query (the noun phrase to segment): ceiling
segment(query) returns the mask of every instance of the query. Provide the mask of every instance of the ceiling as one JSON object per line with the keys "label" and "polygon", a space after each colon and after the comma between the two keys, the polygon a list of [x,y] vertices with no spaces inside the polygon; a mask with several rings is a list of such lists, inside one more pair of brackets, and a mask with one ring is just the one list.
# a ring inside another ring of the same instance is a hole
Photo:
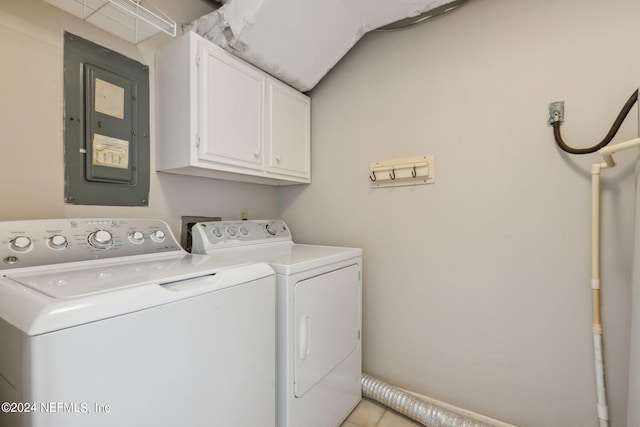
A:
{"label": "ceiling", "polygon": [[228,0],[216,10],[194,21],[189,28],[304,93],[311,90],[363,35],[372,30],[387,26],[392,29],[394,23],[410,25],[412,21],[421,21],[433,15],[444,13],[457,6],[462,0],[310,0]]}

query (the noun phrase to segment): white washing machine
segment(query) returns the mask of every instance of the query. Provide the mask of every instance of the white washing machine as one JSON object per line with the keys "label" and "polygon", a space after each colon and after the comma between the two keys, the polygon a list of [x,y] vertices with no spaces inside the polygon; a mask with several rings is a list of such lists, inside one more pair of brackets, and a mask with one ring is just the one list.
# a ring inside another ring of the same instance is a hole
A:
{"label": "white washing machine", "polygon": [[283,221],[217,221],[196,224],[193,228],[193,251],[227,259],[231,262],[266,262],[276,271],[278,300],[277,391],[277,425],[281,427],[336,427],[344,420],[361,399],[361,277],[362,249],[295,244],[288,228]]}
{"label": "white washing machine", "polygon": [[180,248],[167,225],[161,221],[132,219],[68,219],[0,222],[0,427],[91,427],[138,426],[152,427],[275,426],[275,363],[276,293],[274,271],[266,264],[238,262],[188,254]]}

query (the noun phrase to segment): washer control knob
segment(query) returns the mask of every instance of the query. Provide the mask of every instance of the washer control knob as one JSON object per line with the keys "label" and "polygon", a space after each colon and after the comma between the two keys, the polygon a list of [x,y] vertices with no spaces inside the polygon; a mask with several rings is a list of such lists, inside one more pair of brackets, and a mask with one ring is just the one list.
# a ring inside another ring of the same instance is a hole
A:
{"label": "washer control knob", "polygon": [[49,245],[54,249],[61,249],[66,248],[68,243],[66,237],[65,237],[61,235],[54,235],[49,238]]}
{"label": "washer control knob", "polygon": [[270,234],[270,235],[275,236],[277,232],[277,229],[275,225],[276,224],[270,223],[265,226],[266,231]]}
{"label": "washer control knob", "polygon": [[241,227],[240,226],[239,231],[242,236],[247,236],[249,234],[249,230],[245,227]]}
{"label": "washer control knob", "polygon": [[16,263],[19,262],[19,258],[15,256],[6,256],[3,261],[7,264],[11,265]]}
{"label": "washer control knob", "polygon": [[10,245],[13,250],[21,252],[27,251],[31,246],[32,242],[30,238],[25,236],[18,236],[12,240]]}
{"label": "washer control knob", "polygon": [[221,228],[215,227],[217,228],[213,228],[212,232],[213,236],[217,238],[221,238],[223,235],[221,230],[219,229]]}
{"label": "washer control knob", "polygon": [[235,228],[229,227],[228,226],[227,231],[226,229],[228,235],[233,238],[237,236],[237,232]]}
{"label": "washer control knob", "polygon": [[90,234],[88,240],[91,246],[100,249],[107,249],[113,245],[113,238],[112,234],[108,231],[104,230],[99,230]]}
{"label": "washer control knob", "polygon": [[142,232],[138,231],[135,231],[129,234],[129,238],[132,243],[138,244],[143,243],[144,239],[144,235]]}
{"label": "washer control knob", "polygon": [[156,242],[161,242],[165,240],[165,235],[164,231],[160,230],[156,230],[152,232],[151,231],[150,237]]}

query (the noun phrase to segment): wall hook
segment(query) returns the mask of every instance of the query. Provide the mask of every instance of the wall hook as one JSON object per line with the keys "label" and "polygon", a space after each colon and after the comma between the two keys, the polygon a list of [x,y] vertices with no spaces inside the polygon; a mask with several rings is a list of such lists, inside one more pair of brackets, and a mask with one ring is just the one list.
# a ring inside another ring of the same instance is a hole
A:
{"label": "wall hook", "polygon": [[411,186],[425,184],[430,184],[434,182],[434,155],[426,155],[422,156],[416,156],[409,158],[403,158],[392,160],[369,162],[369,188],[375,188],[405,186]]}

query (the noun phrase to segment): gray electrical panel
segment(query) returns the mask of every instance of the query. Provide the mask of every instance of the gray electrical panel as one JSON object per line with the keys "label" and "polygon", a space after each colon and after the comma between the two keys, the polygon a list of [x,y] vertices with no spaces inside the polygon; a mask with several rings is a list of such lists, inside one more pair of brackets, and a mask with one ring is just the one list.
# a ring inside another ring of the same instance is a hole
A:
{"label": "gray electrical panel", "polygon": [[148,206],[150,172],[149,125],[149,77],[148,66],[65,31],[64,58],[64,118],[65,202],[69,204],[123,206]]}

